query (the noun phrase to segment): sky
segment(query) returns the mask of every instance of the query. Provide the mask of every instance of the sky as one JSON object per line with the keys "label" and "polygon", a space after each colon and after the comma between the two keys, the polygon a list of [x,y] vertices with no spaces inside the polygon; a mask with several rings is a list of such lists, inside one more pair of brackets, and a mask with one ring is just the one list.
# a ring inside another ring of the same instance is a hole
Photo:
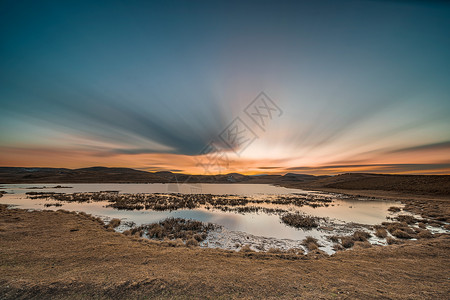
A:
{"label": "sky", "polygon": [[239,172],[245,174],[280,174],[284,173],[333,174],[352,172],[415,174],[450,174],[450,3],[438,1],[321,1],[4,1],[0,5],[0,166],[77,168],[94,166],[127,167],[150,171],[167,171],[202,174]]}

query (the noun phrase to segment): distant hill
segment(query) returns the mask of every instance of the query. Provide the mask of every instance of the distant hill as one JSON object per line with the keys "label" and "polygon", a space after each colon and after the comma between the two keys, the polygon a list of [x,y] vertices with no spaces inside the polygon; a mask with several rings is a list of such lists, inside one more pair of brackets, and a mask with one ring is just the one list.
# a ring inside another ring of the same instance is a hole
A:
{"label": "distant hill", "polygon": [[171,182],[176,183],[191,182],[200,183],[231,183],[248,181],[252,177],[236,173],[217,175],[190,175],[177,173],[173,173],[168,171],[150,172],[142,171],[129,168],[117,168],[95,167],[75,169],[59,168],[37,168],[7,167],[0,167],[0,183],[95,183],[167,183]]}
{"label": "distant hill", "polygon": [[149,172],[127,168],[92,167],[78,169],[56,168],[42,168],[0,167],[0,184],[17,183],[185,183],[237,183],[272,184],[295,188],[325,190],[335,189],[340,190],[373,190],[426,195],[450,196],[450,175],[395,175],[360,173],[350,173],[333,176],[317,176],[302,174],[288,173],[284,175],[255,175],[249,176],[236,173],[213,175],[193,175],[169,172],[170,171]]}
{"label": "distant hill", "polygon": [[330,177],[331,176],[324,176],[326,175],[321,176],[317,176],[305,174],[303,174],[288,173],[282,176],[282,178],[283,181],[298,181],[307,182]]}
{"label": "distant hill", "polygon": [[34,168],[12,167],[0,167],[0,184],[15,183],[170,183],[181,183],[185,182],[196,183],[266,183],[275,184],[288,181],[291,182],[310,182],[325,177],[309,175],[289,173],[285,175],[271,175],[249,176],[236,173],[213,175],[194,175],[175,173],[168,171],[149,172],[127,168],[90,167],[77,169],[57,168]]}
{"label": "distant hill", "polygon": [[300,183],[290,182],[286,185],[292,187],[318,189],[322,189],[361,190],[372,190],[385,191],[409,194],[434,195],[443,196],[450,196],[450,175],[398,175],[382,174],[360,173],[347,173],[339,175],[321,178],[310,182],[305,184]]}
{"label": "distant hill", "polygon": [[127,168],[116,168],[96,167],[76,169],[50,168],[22,168],[0,167],[0,183],[145,183],[168,182],[167,179],[148,172]]}

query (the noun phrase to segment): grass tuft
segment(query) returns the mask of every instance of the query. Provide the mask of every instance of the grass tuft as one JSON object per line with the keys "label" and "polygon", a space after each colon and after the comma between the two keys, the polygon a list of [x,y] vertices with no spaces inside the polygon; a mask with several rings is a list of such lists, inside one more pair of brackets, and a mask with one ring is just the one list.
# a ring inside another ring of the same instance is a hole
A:
{"label": "grass tuft", "polygon": [[318,223],[316,218],[308,216],[306,216],[296,213],[290,213],[283,215],[281,218],[282,222],[292,227],[299,228],[311,229],[312,228],[318,227]]}
{"label": "grass tuft", "polygon": [[320,245],[319,246],[318,241],[317,239],[310,236],[306,237],[302,242],[302,246],[303,245],[310,251],[316,250],[319,249]]}
{"label": "grass tuft", "polygon": [[353,235],[353,240],[356,241],[361,241],[363,242],[367,240],[367,239],[371,237],[371,234],[367,232],[363,231],[355,231]]}
{"label": "grass tuft", "polygon": [[375,235],[379,238],[385,238],[387,237],[387,233],[386,229],[379,227],[380,228],[376,228],[375,233]]}
{"label": "grass tuft", "polygon": [[116,228],[117,227],[121,224],[121,220],[116,218],[114,218],[109,222],[108,227],[112,228]]}
{"label": "grass tuft", "polygon": [[195,247],[199,246],[199,244],[197,240],[193,238],[190,239],[186,241],[186,246],[189,247]]}
{"label": "grass tuft", "polygon": [[411,236],[411,235],[404,231],[400,229],[397,229],[392,232],[392,235],[398,238],[407,239],[413,238]]}
{"label": "grass tuft", "polygon": [[353,237],[351,236],[345,236],[347,237],[342,237],[341,239],[341,243],[344,248],[349,248],[353,247],[354,243]]}

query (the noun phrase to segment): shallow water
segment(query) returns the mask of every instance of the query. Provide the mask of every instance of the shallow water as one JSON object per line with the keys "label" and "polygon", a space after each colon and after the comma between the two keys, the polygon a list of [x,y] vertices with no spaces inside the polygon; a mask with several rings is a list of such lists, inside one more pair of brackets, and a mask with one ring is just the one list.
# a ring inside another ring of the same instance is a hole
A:
{"label": "shallow water", "polygon": [[[220,195],[226,194],[245,195],[268,194],[270,195],[279,194],[306,193],[309,192],[297,189],[293,189],[265,184],[168,184],[160,183],[138,184],[50,184],[5,184],[1,185],[3,191],[14,193],[23,193],[31,191],[56,192],[64,193],[87,192],[112,191],[118,191],[121,193],[186,193],[200,194],[198,193]],[[61,185],[64,188],[54,188]],[[40,189],[29,189],[35,187]]]}
{"label": "shallow water", "polygon": [[[108,202],[74,203],[61,202],[62,207],[43,207],[47,203],[56,203],[57,201],[41,199],[30,199],[24,194],[29,191],[70,193],[79,192],[96,192],[110,190],[118,191],[122,193],[167,193],[175,190],[172,184],[60,184],[72,188],[54,188],[56,184],[6,184],[1,186],[2,190],[8,192],[0,199],[0,203],[14,205],[20,208],[29,209],[45,209],[54,210],[63,209],[71,211],[82,211],[105,219],[118,218],[126,222],[133,222],[137,225],[146,224],[157,222],[169,217],[177,217],[197,220],[224,226],[220,236],[215,236],[216,240],[208,239],[208,246],[219,247],[226,242],[231,249],[232,245],[223,235],[234,236],[233,244],[236,240],[236,234],[246,241],[257,243],[264,241],[270,245],[266,238],[271,239],[274,244],[282,240],[301,241],[307,236],[312,236],[322,240],[325,248],[330,248],[329,242],[324,241],[325,236],[337,233],[329,232],[320,229],[304,230],[292,228],[281,222],[279,215],[261,212],[251,213],[224,212],[218,209],[207,210],[203,207],[192,209],[182,209],[174,211],[161,211],[141,210],[137,211],[119,210],[106,206]],[[379,224],[384,221],[389,214],[387,209],[392,206],[402,206],[398,203],[390,201],[342,199],[338,195],[334,195],[333,200],[330,206],[313,208],[308,206],[298,207],[290,205],[259,204],[257,205],[272,208],[283,208],[319,217],[326,217],[335,224],[340,224],[352,222],[369,225]],[[301,194],[315,194],[315,192],[286,188],[263,184],[197,184],[195,189],[190,185],[178,185],[178,191],[185,193],[198,193],[199,189],[204,193],[219,195],[226,194],[244,195],[249,197],[262,198],[278,195]],[[121,225],[117,230],[122,231],[129,227]],[[216,243],[221,239],[222,243]]]}

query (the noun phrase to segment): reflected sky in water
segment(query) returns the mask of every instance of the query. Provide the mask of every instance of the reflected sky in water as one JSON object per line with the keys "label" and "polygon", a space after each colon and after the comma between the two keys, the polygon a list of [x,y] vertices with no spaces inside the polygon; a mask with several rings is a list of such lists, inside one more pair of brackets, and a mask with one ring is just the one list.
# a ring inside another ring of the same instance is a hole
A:
{"label": "reflected sky in water", "polygon": [[[203,207],[191,210],[159,211],[141,210],[137,211],[119,210],[106,206],[109,202],[75,203],[63,203],[63,207],[44,207],[44,203],[53,203],[57,202],[41,199],[28,199],[24,193],[31,191],[62,192],[66,193],[81,192],[95,192],[109,190],[118,190],[125,193],[163,193],[167,192],[168,185],[164,184],[67,184],[70,188],[64,188],[28,189],[32,187],[55,186],[50,184],[44,184],[22,185],[3,185],[3,190],[9,192],[0,199],[0,203],[16,205],[20,208],[31,209],[49,209],[54,210],[63,209],[71,211],[82,211],[92,215],[110,218],[119,218],[125,221],[133,222],[139,225],[157,222],[169,217],[177,217],[198,220],[204,222],[208,222],[224,226],[227,230],[244,232],[252,235],[285,239],[301,240],[308,236],[319,236],[319,230],[301,230],[289,227],[282,223],[279,216],[262,212],[256,213],[247,213],[225,212],[215,209],[208,210]],[[287,208],[293,211],[298,211],[310,215],[321,217],[328,217],[338,222],[352,222],[364,224],[378,224],[386,220],[388,213],[387,208],[400,203],[385,201],[342,200],[335,199],[331,206],[314,208],[307,206],[301,207],[266,204],[257,205],[269,208]],[[214,194],[234,194],[259,197],[296,193],[314,193],[295,189],[291,189],[261,184],[202,184],[203,192]],[[182,186],[181,190],[189,190],[187,186]]]}

